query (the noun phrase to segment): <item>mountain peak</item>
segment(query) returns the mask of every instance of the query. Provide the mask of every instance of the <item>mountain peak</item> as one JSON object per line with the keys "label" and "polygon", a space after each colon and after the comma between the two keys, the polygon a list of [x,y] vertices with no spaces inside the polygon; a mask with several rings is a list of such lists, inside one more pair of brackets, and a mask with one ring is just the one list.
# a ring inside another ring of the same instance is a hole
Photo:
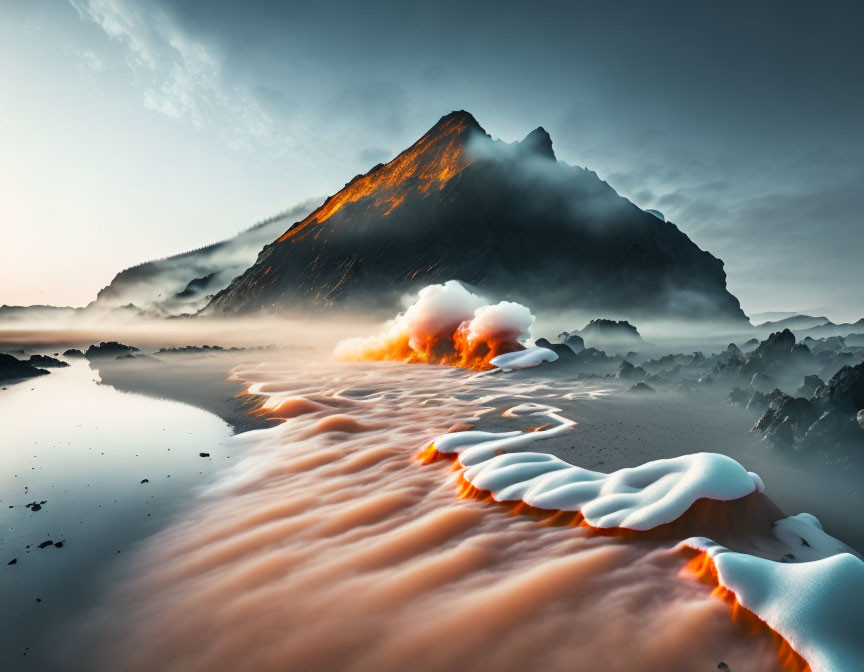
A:
{"label": "mountain peak", "polygon": [[546,158],[557,160],[553,150],[551,136],[541,125],[528,134],[519,144],[529,153]]}

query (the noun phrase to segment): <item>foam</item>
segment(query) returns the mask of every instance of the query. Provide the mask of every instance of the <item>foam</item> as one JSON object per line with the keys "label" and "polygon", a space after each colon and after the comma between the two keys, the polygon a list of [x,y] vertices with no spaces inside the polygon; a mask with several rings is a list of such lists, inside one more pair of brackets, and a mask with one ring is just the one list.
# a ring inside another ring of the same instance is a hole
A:
{"label": "foam", "polygon": [[496,501],[522,501],[531,506],[543,509],[581,512],[588,524],[598,528],[622,528],[645,531],[676,520],[698,500],[704,498],[725,501],[738,499],[755,492],[764,492],[764,485],[759,476],[747,470],[734,459],[716,453],[699,453],[649,462],[638,467],[621,469],[610,474],[580,468],[549,454],[533,452],[510,452],[572,428],[576,423],[558,415],[558,409],[536,404],[524,404],[508,410],[507,415],[515,416],[526,415],[543,416],[555,423],[552,427],[530,432],[458,432],[438,436],[432,444],[439,453],[457,454],[463,478],[474,487],[489,492]]}
{"label": "foam", "polygon": [[441,364],[476,369],[488,369],[490,360],[499,355],[524,349],[520,341],[528,337],[535,318],[529,309],[523,305],[507,301],[491,304],[485,299],[469,291],[457,281],[451,280],[441,284],[427,286],[420,290],[412,303],[385,326],[381,333],[367,338],[355,338],[342,341],[336,347],[336,356],[352,361],[373,360],[391,360],[415,363]]}
{"label": "foam", "polygon": [[532,347],[524,350],[503,354],[491,359],[489,363],[505,372],[515,370],[534,367],[546,362],[555,362],[559,357],[555,352],[547,348],[539,347]]}
{"label": "foam", "polygon": [[[713,561],[719,584],[734,593],[738,602],[756,615],[784,638],[796,652],[804,658],[814,672],[851,672],[864,670],[864,637],[862,611],[864,607],[864,561],[849,552],[836,552],[845,545],[824,532],[816,518],[808,514],[800,514],[777,522],[775,533],[778,538],[791,544],[788,549],[799,555],[806,550],[809,556],[824,556],[804,562],[779,562],[729,550],[705,538],[690,538],[681,544],[705,552]],[[817,542],[809,547],[802,545],[801,539]]]}

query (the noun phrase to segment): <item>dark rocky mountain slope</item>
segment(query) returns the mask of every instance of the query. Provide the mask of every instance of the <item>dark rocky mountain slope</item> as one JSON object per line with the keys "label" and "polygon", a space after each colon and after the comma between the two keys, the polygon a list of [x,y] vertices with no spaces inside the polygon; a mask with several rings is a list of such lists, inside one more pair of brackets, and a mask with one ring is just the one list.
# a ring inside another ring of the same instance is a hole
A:
{"label": "dark rocky mountain slope", "polygon": [[592,171],[556,161],[549,135],[540,127],[520,142],[509,144],[491,139],[467,111],[449,113],[413,145],[391,161],[357,177],[262,251],[255,264],[217,295],[202,312],[206,314],[228,314],[340,305],[392,307],[399,295],[431,283],[457,279],[492,298],[516,299],[534,308],[597,310],[614,317],[660,316],[747,323],[736,298],[728,292],[722,262],[696,246],[678,227],[642,210],[620,196]]}

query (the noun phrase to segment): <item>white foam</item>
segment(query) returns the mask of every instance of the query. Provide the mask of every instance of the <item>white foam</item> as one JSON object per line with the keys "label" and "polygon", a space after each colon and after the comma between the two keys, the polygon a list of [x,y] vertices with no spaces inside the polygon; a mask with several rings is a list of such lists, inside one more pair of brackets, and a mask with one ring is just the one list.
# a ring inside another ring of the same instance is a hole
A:
{"label": "white foam", "polygon": [[765,490],[761,479],[731,458],[715,453],[699,453],[649,462],[638,467],[621,469],[610,474],[580,468],[549,454],[533,452],[510,452],[572,428],[576,423],[557,414],[558,409],[534,404],[523,404],[505,412],[508,416],[541,415],[555,422],[552,427],[530,432],[457,432],[439,436],[433,442],[439,453],[457,453],[465,480],[479,489],[486,490],[498,501],[522,501],[537,508],[581,512],[588,524],[600,528],[625,528],[635,530],[647,530],[676,520],[697,500],[704,498],[727,501]]}
{"label": "white foam", "polygon": [[521,369],[534,367],[546,362],[555,362],[558,358],[558,354],[548,348],[538,347],[531,347],[520,351],[503,354],[495,357],[490,360],[490,364],[506,372]]}
{"label": "white foam", "polygon": [[[845,545],[824,532],[816,519],[808,514],[800,514],[776,523],[775,535],[791,544],[789,548],[799,558],[803,552],[824,557],[803,562],[779,562],[732,551],[705,538],[690,538],[682,544],[707,553],[713,558],[720,585],[733,592],[740,603],[779,633],[810,666],[813,672],[860,672],[864,667],[864,561],[849,552],[836,552]],[[806,548],[801,542],[805,538],[811,546]]]}

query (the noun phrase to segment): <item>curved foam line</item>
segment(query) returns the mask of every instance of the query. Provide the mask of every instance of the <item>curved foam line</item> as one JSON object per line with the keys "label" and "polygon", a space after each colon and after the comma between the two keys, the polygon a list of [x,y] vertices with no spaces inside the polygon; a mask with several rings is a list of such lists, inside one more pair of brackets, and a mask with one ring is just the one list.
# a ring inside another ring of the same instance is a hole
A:
{"label": "curved foam line", "polygon": [[[699,453],[661,460],[607,474],[577,467],[549,454],[532,452],[506,452],[571,429],[576,423],[557,414],[560,409],[526,402],[503,413],[507,417],[543,416],[555,423],[552,427],[530,432],[455,432],[437,437],[428,448],[436,452],[455,455],[463,480],[478,490],[487,491],[498,502],[520,501],[534,508],[581,513],[586,523],[595,528],[623,528],[642,532],[677,520],[699,499],[731,501],[765,489],[761,478],[730,457],[712,453]],[[693,537],[678,545],[703,552],[711,561],[719,585],[788,644],[796,657],[803,659],[814,672],[852,672],[864,670],[864,639],[861,628],[864,599],[864,562],[846,546],[823,531],[818,519],[808,513],[777,520],[773,532],[780,545],[790,551],[785,557],[797,562],[778,562],[727,549],[706,538]]]}
{"label": "curved foam line", "polygon": [[531,432],[458,432],[439,436],[431,444],[438,452],[456,454],[464,480],[478,489],[488,491],[496,501],[519,501],[539,509],[581,512],[587,524],[597,528],[621,528],[644,531],[672,522],[678,518],[698,500],[704,498],[726,501],[742,498],[754,492],[764,492],[764,484],[760,478],[729,457],[713,453],[699,453],[649,462],[638,467],[621,469],[610,474],[583,469],[546,453],[512,451],[571,429],[576,423],[559,415],[556,408],[534,404],[523,404],[506,411],[504,416],[542,415],[556,424],[549,428]]}

